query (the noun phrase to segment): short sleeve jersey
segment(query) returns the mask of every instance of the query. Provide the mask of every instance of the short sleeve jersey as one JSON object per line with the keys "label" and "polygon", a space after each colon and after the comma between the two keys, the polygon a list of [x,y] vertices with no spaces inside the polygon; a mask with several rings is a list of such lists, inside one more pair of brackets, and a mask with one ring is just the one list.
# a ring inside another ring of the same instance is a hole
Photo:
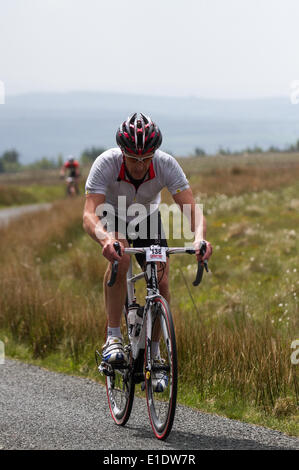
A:
{"label": "short sleeve jersey", "polygon": [[144,180],[140,185],[137,190],[126,174],[122,151],[118,148],[113,148],[106,151],[96,158],[92,166],[86,182],[85,190],[86,194],[104,194],[106,203],[113,205],[116,214],[118,211],[119,197],[125,197],[125,203],[127,209],[135,203],[142,204],[146,209],[148,215],[158,209],[158,206],[161,200],[160,192],[164,187],[168,188],[169,192],[173,195],[189,188],[189,183],[182,169],[174,157],[160,150],[156,151],[150,165],[148,173]]}

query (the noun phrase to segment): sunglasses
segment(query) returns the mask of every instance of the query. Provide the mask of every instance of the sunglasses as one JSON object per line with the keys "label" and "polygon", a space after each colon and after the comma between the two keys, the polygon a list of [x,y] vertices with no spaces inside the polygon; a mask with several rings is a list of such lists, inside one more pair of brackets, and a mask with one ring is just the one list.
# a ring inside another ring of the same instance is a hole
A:
{"label": "sunglasses", "polygon": [[147,163],[148,162],[154,157],[154,153],[144,157],[136,157],[129,155],[125,153],[124,152],[124,156],[132,161],[134,161],[134,163],[139,162]]}

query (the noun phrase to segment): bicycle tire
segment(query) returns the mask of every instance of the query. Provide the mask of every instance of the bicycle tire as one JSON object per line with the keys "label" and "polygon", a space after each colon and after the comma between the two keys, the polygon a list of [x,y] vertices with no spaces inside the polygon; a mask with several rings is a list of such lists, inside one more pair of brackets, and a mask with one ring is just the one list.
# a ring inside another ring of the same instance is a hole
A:
{"label": "bicycle tire", "polygon": [[131,413],[134,399],[135,387],[132,370],[133,360],[128,336],[127,317],[127,310],[124,308],[121,325],[121,329],[123,338],[123,343],[126,354],[127,354],[129,367],[128,369],[122,369],[112,368],[113,375],[109,376],[106,376],[106,390],[110,412],[113,419],[117,425],[124,426],[127,422]]}
{"label": "bicycle tire", "polygon": [[[177,355],[175,333],[174,325],[172,315],[167,301],[161,296],[157,296],[153,301],[152,308],[152,317],[151,332],[146,331],[145,362],[145,385],[147,404],[149,416],[152,428],[156,437],[160,440],[165,440],[171,431],[174,420],[176,408],[178,370],[177,369]],[[160,339],[160,354],[163,358],[165,362],[163,365],[155,367],[153,363],[151,344],[152,333],[157,319],[159,319],[162,331]],[[159,371],[167,374],[168,382],[165,391],[157,393],[154,389],[154,373],[157,372],[157,367],[159,367]],[[149,357],[151,365],[151,371],[148,370]]]}

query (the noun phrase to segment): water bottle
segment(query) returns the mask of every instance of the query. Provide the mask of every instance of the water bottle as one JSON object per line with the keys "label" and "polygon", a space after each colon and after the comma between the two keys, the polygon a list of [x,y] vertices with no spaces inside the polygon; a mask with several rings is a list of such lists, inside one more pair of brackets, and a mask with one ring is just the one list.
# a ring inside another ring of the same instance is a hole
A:
{"label": "water bottle", "polygon": [[139,337],[143,321],[143,315],[144,307],[140,306],[139,306],[136,312],[135,325],[135,337]]}
{"label": "water bottle", "polygon": [[131,342],[135,342],[137,340],[136,333],[136,325],[137,313],[139,306],[138,304],[134,303],[130,305],[128,311],[128,331],[129,337]]}

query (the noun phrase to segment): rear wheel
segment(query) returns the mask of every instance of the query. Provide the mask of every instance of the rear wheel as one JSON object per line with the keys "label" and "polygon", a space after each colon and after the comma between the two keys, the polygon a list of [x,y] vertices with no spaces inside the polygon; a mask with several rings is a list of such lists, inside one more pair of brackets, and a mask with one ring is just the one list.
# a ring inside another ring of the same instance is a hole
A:
{"label": "rear wheel", "polygon": [[123,343],[127,358],[127,363],[125,368],[115,368],[110,366],[109,371],[111,375],[106,376],[106,388],[109,406],[112,417],[117,425],[125,425],[130,416],[134,399],[135,386],[132,375],[132,362],[133,362],[129,340],[128,336],[127,319],[127,314],[125,308],[122,318],[121,328],[123,339]]}
{"label": "rear wheel", "polygon": [[[154,299],[152,310],[152,318],[151,333],[147,332],[146,338],[145,365],[146,372],[145,377],[145,384],[149,416],[152,428],[156,437],[162,440],[166,439],[172,428],[176,409],[177,387],[177,355],[174,325],[170,309],[166,300],[161,296]],[[152,340],[149,339],[160,329],[160,361],[153,357],[152,346]]]}

